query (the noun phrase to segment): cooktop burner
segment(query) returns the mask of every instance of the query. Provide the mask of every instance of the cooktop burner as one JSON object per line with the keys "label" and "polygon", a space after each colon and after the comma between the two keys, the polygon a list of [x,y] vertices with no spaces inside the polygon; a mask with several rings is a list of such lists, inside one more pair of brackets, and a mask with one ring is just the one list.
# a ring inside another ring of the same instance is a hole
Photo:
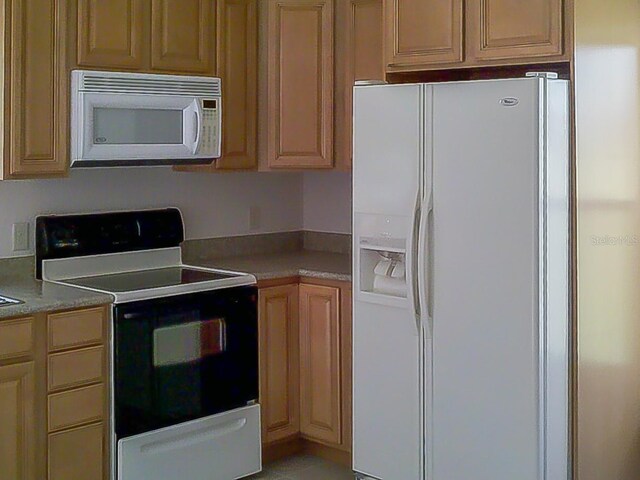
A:
{"label": "cooktop burner", "polygon": [[192,284],[238,277],[238,275],[179,267],[162,268],[115,274],[109,274],[65,280],[65,283],[82,287],[116,293],[130,292],[143,290]]}

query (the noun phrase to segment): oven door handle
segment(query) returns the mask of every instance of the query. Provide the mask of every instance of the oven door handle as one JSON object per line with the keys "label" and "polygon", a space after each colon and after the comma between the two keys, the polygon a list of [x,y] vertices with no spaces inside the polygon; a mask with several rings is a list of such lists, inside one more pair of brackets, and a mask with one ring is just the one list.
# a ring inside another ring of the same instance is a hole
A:
{"label": "oven door handle", "polygon": [[154,455],[163,453],[174,450],[178,448],[184,448],[199,444],[204,441],[228,435],[240,430],[248,423],[246,418],[239,419],[211,427],[180,434],[170,438],[157,441],[144,445],[140,449],[141,454]]}

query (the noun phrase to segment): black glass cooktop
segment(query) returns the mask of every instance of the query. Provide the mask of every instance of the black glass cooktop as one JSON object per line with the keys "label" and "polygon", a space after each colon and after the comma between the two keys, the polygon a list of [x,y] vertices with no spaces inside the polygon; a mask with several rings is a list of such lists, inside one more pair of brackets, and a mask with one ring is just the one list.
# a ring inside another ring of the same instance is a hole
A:
{"label": "black glass cooktop", "polygon": [[110,274],[66,280],[66,283],[83,287],[96,289],[108,292],[119,293],[192,284],[210,281],[220,280],[237,277],[237,275],[206,271],[180,267],[169,267],[160,269],[146,270],[117,274]]}

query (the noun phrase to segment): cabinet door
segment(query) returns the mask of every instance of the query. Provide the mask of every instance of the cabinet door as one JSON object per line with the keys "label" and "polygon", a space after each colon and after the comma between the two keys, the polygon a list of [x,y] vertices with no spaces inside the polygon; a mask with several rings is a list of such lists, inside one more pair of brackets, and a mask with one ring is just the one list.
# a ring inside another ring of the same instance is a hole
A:
{"label": "cabinet door", "polygon": [[268,443],[294,435],[299,432],[299,355],[298,332],[298,285],[288,285],[261,289],[259,295],[260,351],[260,400],[262,411],[263,442]]}
{"label": "cabinet door", "polygon": [[0,3],[0,22],[4,22],[4,43],[0,48],[4,48],[4,95],[0,95],[0,106],[4,106],[3,144],[0,143],[4,156],[2,178],[18,178],[60,176],[66,173],[68,162],[68,85],[66,55],[66,28],[67,2],[62,0],[6,0]]}
{"label": "cabinet door", "polygon": [[258,29],[257,10],[257,0],[218,0],[218,24],[219,44],[218,73],[222,80],[224,93],[223,104],[224,109],[223,122],[222,157],[215,162],[218,169],[250,169],[257,166],[257,68]]}
{"label": "cabinet door", "polygon": [[338,26],[336,30],[336,94],[335,143],[336,166],[349,171],[352,165],[352,142],[353,86],[357,80],[373,80],[384,81],[385,75],[383,44],[383,0],[345,0],[338,3],[336,14],[336,22]]}
{"label": "cabinet door", "polygon": [[151,63],[154,70],[212,75],[216,74],[215,55],[216,46],[215,17],[215,0],[151,0],[152,17],[151,28]]}
{"label": "cabinet door", "polygon": [[518,0],[473,0],[467,2],[468,50],[471,61],[511,59],[562,55],[563,51],[563,0],[529,0],[525,2]]}
{"label": "cabinet door", "polygon": [[148,12],[145,0],[78,0],[77,19],[77,35],[78,65],[87,67],[139,69],[143,69],[143,51],[149,48],[149,43],[145,36],[149,31],[145,28]]}
{"label": "cabinet door", "polygon": [[35,386],[34,362],[0,367],[0,480],[35,480],[35,448],[36,437],[34,416]]}
{"label": "cabinet door", "polygon": [[339,296],[340,292],[338,288],[303,284],[300,288],[300,359],[301,405],[301,433],[308,438],[337,445],[342,443],[341,386],[341,339],[339,309]]}
{"label": "cabinet door", "polygon": [[463,0],[385,0],[385,7],[385,41],[388,70],[408,70],[433,67],[442,68],[442,64],[458,63],[463,61]]}
{"label": "cabinet door", "polygon": [[333,60],[333,0],[268,0],[268,73],[267,78],[268,142],[268,163],[270,168],[331,168],[333,164],[333,86],[334,79]]}
{"label": "cabinet door", "polygon": [[104,424],[99,423],[49,435],[48,442],[49,453],[48,458],[48,480],[100,480],[106,477],[105,473],[106,469],[103,454],[105,448],[104,441],[105,435]]}

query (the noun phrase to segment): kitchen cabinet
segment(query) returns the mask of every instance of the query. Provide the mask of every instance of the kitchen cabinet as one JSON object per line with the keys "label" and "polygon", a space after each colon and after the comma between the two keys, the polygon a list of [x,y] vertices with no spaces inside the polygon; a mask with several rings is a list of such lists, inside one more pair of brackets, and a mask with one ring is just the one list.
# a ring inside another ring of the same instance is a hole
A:
{"label": "kitchen cabinet", "polygon": [[267,161],[269,169],[332,168],[334,164],[333,154],[334,56],[334,25],[333,0],[267,0]]}
{"label": "kitchen cabinet", "polygon": [[260,289],[259,296],[260,374],[260,399],[262,414],[263,443],[269,443],[297,435],[300,429],[299,416],[299,387],[298,284],[293,284]]}
{"label": "kitchen cabinet", "polygon": [[336,77],[335,158],[336,168],[349,171],[352,166],[352,148],[353,86],[357,80],[385,81],[385,68],[383,50],[383,0],[346,0],[336,3]]}
{"label": "kitchen cabinet", "polygon": [[77,62],[79,66],[86,67],[142,70],[149,54],[145,51],[149,11],[149,3],[142,0],[77,0]]}
{"label": "kitchen cabinet", "polygon": [[34,361],[9,365],[0,366],[0,466],[0,480],[36,480],[36,443],[35,402],[35,372]]}
{"label": "kitchen cabinet", "polygon": [[385,0],[385,40],[387,65],[389,69],[417,69],[439,67],[443,65],[461,63],[463,59],[463,0]]}
{"label": "kitchen cabinet", "polygon": [[167,71],[185,74],[194,74],[215,75],[216,71],[216,41],[215,23],[216,7],[214,0],[151,0],[151,68],[155,71]]}
{"label": "kitchen cabinet", "polygon": [[322,453],[349,463],[352,439],[351,400],[352,379],[351,375],[352,363],[351,284],[305,277],[269,281],[259,289],[260,349],[260,397],[263,425],[263,444],[267,449],[267,458],[282,448],[284,442],[294,442],[302,438],[304,448],[315,454]]}
{"label": "kitchen cabinet", "polygon": [[386,69],[388,73],[496,66],[543,63],[566,62],[571,59],[573,0],[534,0],[523,2],[516,0],[385,0],[385,35]]}
{"label": "kitchen cabinet", "polygon": [[48,442],[49,455],[48,460],[48,480],[95,480],[106,479],[106,470],[103,455],[105,447],[105,429],[103,424],[99,423],[69,430],[49,435]]}
{"label": "kitchen cabinet", "polygon": [[340,444],[342,439],[341,422],[341,389],[340,312],[339,300],[340,292],[338,288],[325,286],[302,284],[300,288],[300,372],[301,394],[301,433],[306,437],[334,444]]}
{"label": "kitchen cabinet", "polygon": [[0,5],[0,61],[3,72],[0,90],[0,148],[4,158],[1,164],[0,178],[9,179],[62,176],[66,173],[68,165],[68,140],[69,134],[68,115],[67,46],[66,26],[67,2],[60,0],[4,0]]}
{"label": "kitchen cabinet", "polygon": [[467,50],[470,61],[477,63],[489,60],[502,60],[551,56],[560,56],[563,52],[563,0],[530,0],[523,2],[516,0],[475,0],[467,2],[467,22],[468,38]]}

